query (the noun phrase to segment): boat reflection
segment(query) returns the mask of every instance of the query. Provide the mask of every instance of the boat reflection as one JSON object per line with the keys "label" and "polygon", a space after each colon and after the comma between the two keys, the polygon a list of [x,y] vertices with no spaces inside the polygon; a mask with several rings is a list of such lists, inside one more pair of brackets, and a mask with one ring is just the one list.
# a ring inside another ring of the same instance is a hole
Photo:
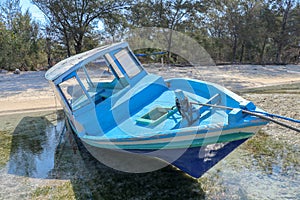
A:
{"label": "boat reflection", "polygon": [[47,178],[49,172],[54,168],[55,154],[56,148],[59,142],[60,136],[62,131],[64,127],[64,123],[61,119],[50,121],[52,116],[42,115],[44,116],[31,117],[27,116],[23,118],[16,127],[12,134],[12,138],[11,145],[9,162],[7,163],[8,173],[16,175],[37,178]]}

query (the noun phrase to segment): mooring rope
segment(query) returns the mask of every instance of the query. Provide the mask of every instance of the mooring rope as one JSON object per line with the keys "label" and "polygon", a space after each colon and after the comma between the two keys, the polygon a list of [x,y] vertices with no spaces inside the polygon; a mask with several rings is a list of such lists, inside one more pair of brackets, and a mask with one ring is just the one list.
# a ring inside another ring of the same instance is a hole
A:
{"label": "mooring rope", "polygon": [[279,115],[265,112],[257,111],[252,111],[251,109],[251,112],[253,112],[265,115],[270,117],[274,117],[282,119],[293,122],[298,123],[300,123],[300,120],[295,119],[284,116]]}
{"label": "mooring rope", "polygon": [[[290,129],[300,133],[300,129],[289,125],[280,121],[276,120],[270,117],[275,117],[279,118],[293,122],[300,123],[300,121],[295,119],[290,118],[278,115],[272,114],[266,112],[252,111],[241,109],[242,112],[247,114],[255,116],[265,120],[270,121],[279,125]],[[191,102],[191,104],[210,107],[215,108],[219,108],[221,109],[232,110],[236,108],[226,106],[210,104],[200,103],[195,102]]]}

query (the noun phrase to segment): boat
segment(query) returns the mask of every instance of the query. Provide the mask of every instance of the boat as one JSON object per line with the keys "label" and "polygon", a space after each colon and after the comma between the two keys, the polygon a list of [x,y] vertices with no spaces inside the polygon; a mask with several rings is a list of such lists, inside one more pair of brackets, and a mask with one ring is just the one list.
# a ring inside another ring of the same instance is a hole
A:
{"label": "boat", "polygon": [[250,101],[246,100],[238,95],[219,85],[204,81],[186,78],[179,78],[165,79],[160,76],[148,73],[136,57],[126,42],[123,42],[96,48],[70,57],[58,63],[47,71],[45,75],[55,92],[63,108],[70,126],[76,135],[82,142],[95,148],[117,152],[122,151],[134,155],[139,155],[165,161],[196,179],[201,176],[240,145],[253,136],[263,126],[269,122],[257,116],[252,115],[246,112],[264,112]]}

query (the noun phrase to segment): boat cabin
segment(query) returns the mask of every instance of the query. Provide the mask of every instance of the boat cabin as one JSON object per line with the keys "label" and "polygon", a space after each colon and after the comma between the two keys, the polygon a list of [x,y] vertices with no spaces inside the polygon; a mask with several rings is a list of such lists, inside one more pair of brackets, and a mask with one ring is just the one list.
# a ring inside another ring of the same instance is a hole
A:
{"label": "boat cabin", "polygon": [[[79,54],[62,61],[47,71],[46,77],[50,82],[57,94],[72,125],[77,129],[84,125],[90,124],[91,130],[86,130],[89,134],[98,135],[99,129],[105,132],[115,127],[115,126],[131,116],[148,103],[157,98],[161,93],[167,89],[163,80],[161,77],[147,73],[130,49],[127,43],[123,42],[110,46],[106,46],[94,49],[90,51]],[[147,101],[141,99],[147,97]]]}
{"label": "boat cabin", "polygon": [[[56,87],[58,87],[65,104],[68,105],[68,109],[73,112],[83,107],[88,104],[98,104],[112,95],[125,88],[129,85],[133,85],[147,74],[138,60],[134,56],[126,43],[119,43],[106,49],[105,48],[106,46],[74,56],[59,63],[53,68],[50,69],[46,76],[47,79],[52,79]],[[59,71],[64,72],[59,75]],[[100,49],[105,49],[104,51]]]}

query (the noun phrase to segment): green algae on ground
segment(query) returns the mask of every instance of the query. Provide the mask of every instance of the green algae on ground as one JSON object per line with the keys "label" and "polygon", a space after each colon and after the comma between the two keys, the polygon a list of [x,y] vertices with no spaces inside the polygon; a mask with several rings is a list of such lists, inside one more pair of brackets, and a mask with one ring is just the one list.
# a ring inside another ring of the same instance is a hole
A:
{"label": "green algae on ground", "polygon": [[242,147],[244,149],[250,152],[252,158],[253,164],[257,165],[267,173],[273,173],[275,164],[277,166],[277,170],[280,169],[281,173],[286,173],[293,168],[300,168],[300,150],[296,147],[289,144],[286,141],[278,140],[262,131],[261,131],[252,138],[252,139],[246,142]]}
{"label": "green algae on ground", "polygon": [[31,198],[34,199],[42,199],[40,200],[49,199],[67,199],[69,200],[76,199],[76,197],[73,191],[71,182],[69,181],[67,181],[62,184],[58,185],[49,186],[39,187],[34,190],[31,194]]}
{"label": "green algae on ground", "polygon": [[0,167],[4,166],[9,161],[10,151],[12,136],[6,131],[0,131]]}
{"label": "green algae on ground", "polygon": [[299,174],[300,168],[300,148],[296,145],[292,145],[286,141],[280,140],[272,135],[269,135],[262,131],[260,132],[243,144],[228,156],[211,169],[198,180],[206,195],[206,199],[275,199],[283,199],[288,196],[294,199],[300,194],[298,189],[300,180]]}
{"label": "green algae on ground", "polygon": [[254,88],[248,88],[240,91],[236,91],[237,93],[244,94],[249,94],[253,93],[258,94],[273,94],[277,93],[284,94],[300,94],[300,82],[296,83],[290,84],[277,85],[271,86],[266,86]]}

